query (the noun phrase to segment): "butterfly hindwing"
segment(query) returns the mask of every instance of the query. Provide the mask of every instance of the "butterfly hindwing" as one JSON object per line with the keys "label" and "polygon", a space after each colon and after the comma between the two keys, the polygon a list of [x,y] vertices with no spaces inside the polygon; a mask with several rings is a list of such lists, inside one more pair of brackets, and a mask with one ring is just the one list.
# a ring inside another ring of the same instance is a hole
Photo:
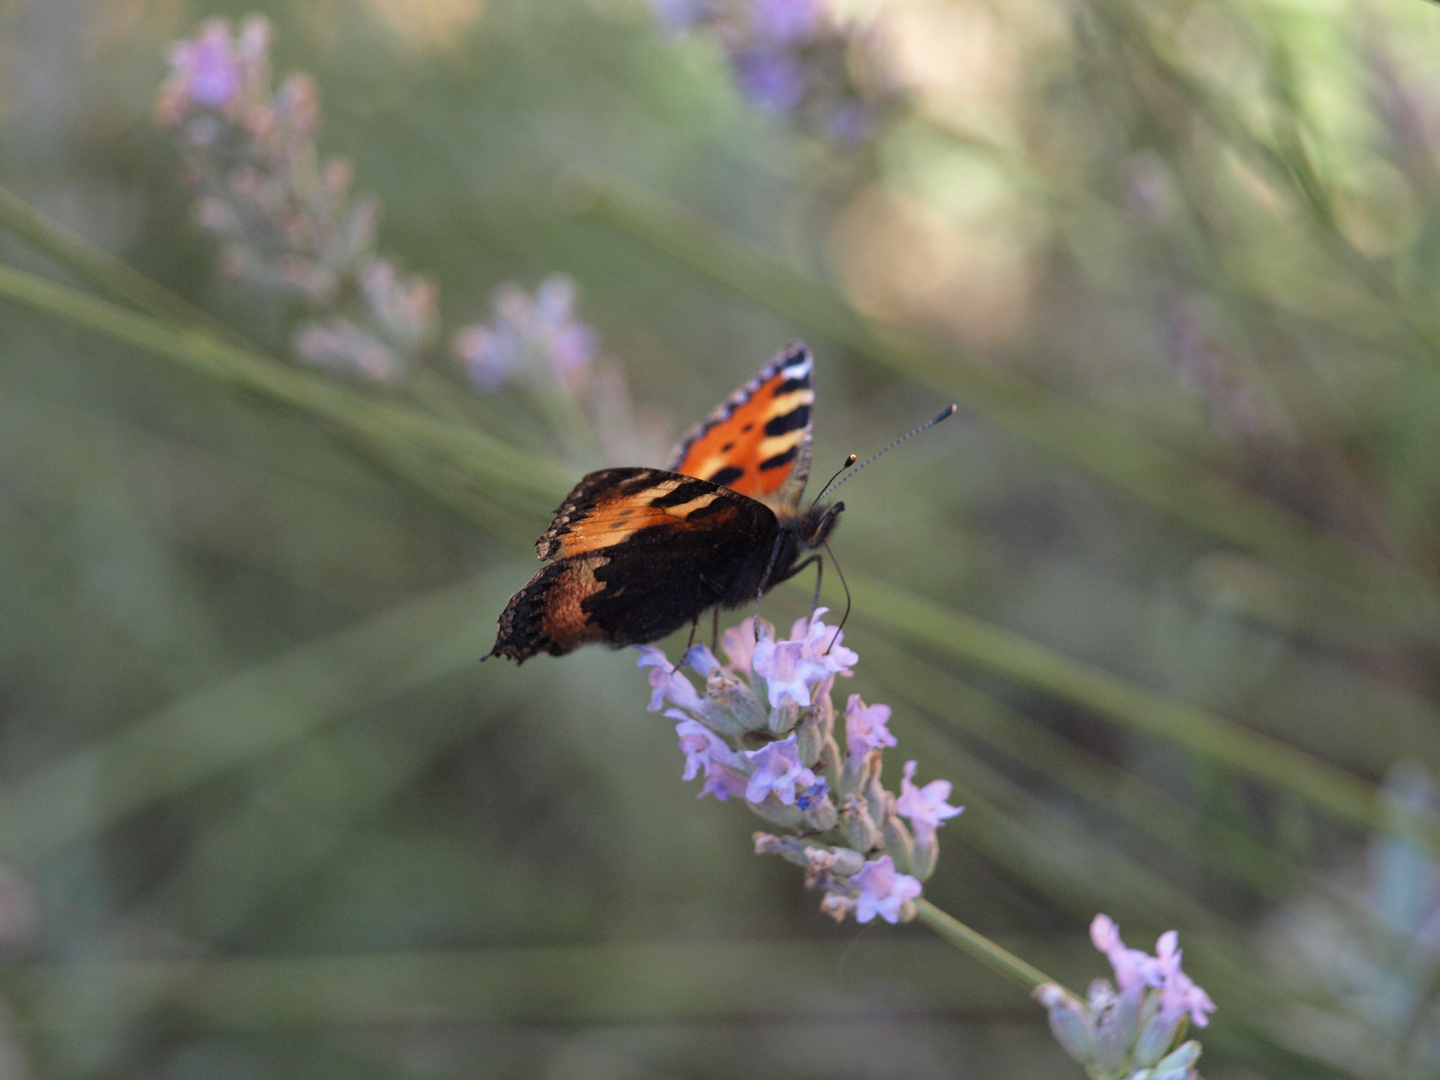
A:
{"label": "butterfly hindwing", "polygon": [[502,616],[494,653],[520,660],[541,651],[559,655],[589,641],[620,645],[654,641],[693,621],[701,611],[717,603],[732,604],[756,591],[778,528],[775,515],[761,503],[708,481],[656,469],[620,468],[591,473],[581,480],[557,511],[554,522],[536,544],[542,559],[554,560],[513,597]]}
{"label": "butterfly hindwing", "polygon": [[795,342],[780,353],[763,369],[688,434],[675,451],[670,466],[671,471],[711,481],[782,511],[796,507],[808,477],[811,447],[811,420],[814,397],[812,355],[806,346]]}

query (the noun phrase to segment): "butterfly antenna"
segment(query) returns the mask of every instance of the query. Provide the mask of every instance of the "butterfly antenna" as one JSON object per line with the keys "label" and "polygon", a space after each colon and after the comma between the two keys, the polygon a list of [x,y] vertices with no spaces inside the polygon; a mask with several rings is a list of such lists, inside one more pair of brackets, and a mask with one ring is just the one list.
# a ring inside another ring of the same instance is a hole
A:
{"label": "butterfly antenna", "polygon": [[837,480],[833,480],[826,486],[826,490],[837,489],[861,470],[882,456],[903,443],[947,419],[958,411],[958,405],[952,404],[934,418],[902,436],[875,453]]}
{"label": "butterfly antenna", "polygon": [[812,507],[817,504],[835,482],[838,477],[857,462],[857,455],[851,453],[846,459],[844,463],[830,479],[817,495],[812,503]]}
{"label": "butterfly antenna", "polygon": [[827,539],[823,543],[826,551],[829,555],[842,584],[846,597],[846,605],[844,613],[826,650],[826,656],[838,640],[851,611],[851,595],[842,570],[831,549]]}

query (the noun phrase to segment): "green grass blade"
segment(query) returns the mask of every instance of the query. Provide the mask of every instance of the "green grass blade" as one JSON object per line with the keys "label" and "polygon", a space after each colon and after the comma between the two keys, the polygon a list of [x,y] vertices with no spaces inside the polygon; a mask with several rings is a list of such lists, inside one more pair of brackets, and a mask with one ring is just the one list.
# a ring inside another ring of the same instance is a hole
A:
{"label": "green grass blade", "polygon": [[1132,729],[1163,740],[1296,795],[1340,819],[1366,828],[1404,833],[1440,858],[1440,823],[1427,815],[1397,810],[1405,822],[1402,828],[1386,811],[1376,788],[1351,774],[1305,753],[1198,707],[1175,700],[1005,630],[852,571],[848,578],[858,618],[895,636],[954,657],[1075,704]]}
{"label": "green grass blade", "polygon": [[703,275],[947,397],[951,396],[1002,428],[1200,530],[1257,554],[1321,587],[1346,609],[1367,618],[1386,620],[1428,637],[1440,633],[1440,591],[1429,581],[1354,544],[1318,533],[1299,515],[1137,434],[1112,417],[1029,384],[1004,378],[921,336],[862,316],[829,289],[787,267],[760,248],[649,192],[606,175],[579,182],[585,213],[670,256]]}

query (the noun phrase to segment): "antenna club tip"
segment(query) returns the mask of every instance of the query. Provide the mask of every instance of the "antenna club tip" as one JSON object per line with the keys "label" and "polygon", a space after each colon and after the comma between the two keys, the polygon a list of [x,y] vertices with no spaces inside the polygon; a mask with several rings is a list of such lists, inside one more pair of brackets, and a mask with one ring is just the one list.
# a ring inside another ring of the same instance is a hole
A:
{"label": "antenna club tip", "polygon": [[955,414],[958,410],[958,404],[951,404],[938,415],[934,423],[938,423],[946,419]]}
{"label": "antenna club tip", "polygon": [[854,464],[858,459],[858,455],[852,453],[848,455],[846,462],[846,467]]}

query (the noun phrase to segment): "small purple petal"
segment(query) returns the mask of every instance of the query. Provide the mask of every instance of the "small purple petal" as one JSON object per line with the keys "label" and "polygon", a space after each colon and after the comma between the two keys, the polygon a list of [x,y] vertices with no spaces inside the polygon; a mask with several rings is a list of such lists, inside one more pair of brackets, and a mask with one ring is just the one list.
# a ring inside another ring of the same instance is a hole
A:
{"label": "small purple petal", "polygon": [[749,676],[752,670],[752,658],[756,644],[755,621],[753,617],[748,617],[735,627],[728,628],[721,634],[721,644],[733,668]]}
{"label": "small purple petal", "polygon": [[744,756],[755,768],[749,779],[745,794],[748,801],[759,804],[772,793],[783,805],[793,805],[797,798],[797,789],[804,790],[817,782],[814,773],[799,762],[796,736],[792,734],[788,738],[770,743],[758,750],[745,752]]}
{"label": "small purple petal", "polygon": [[752,660],[754,673],[766,679],[769,701],[772,708],[780,708],[787,700],[802,708],[808,708],[812,701],[810,690],[812,684],[822,681],[828,674],[825,667],[805,658],[805,642],[795,641],[776,642],[767,638],[755,644]]}
{"label": "small purple petal", "polygon": [[714,796],[718,801],[725,802],[731,797],[746,794],[748,781],[745,776],[729,768],[713,764],[709,768],[705,782],[697,798],[709,794]]}
{"label": "small purple petal", "polygon": [[881,704],[866,707],[859,695],[851,694],[844,714],[845,732],[848,754],[852,764],[856,764],[867,755],[870,750],[897,746],[897,739],[886,727],[892,712],[891,707]]}
{"label": "small purple petal", "polygon": [[850,884],[860,890],[856,903],[856,921],[862,923],[868,922],[877,915],[891,924],[897,923],[905,900],[918,897],[923,889],[920,882],[912,876],[896,873],[891,856],[885,855],[868,862],[849,879]]}
{"label": "small purple petal", "polygon": [[1090,930],[1092,941],[1098,950],[1105,953],[1114,971],[1118,988],[1122,994],[1139,994],[1150,981],[1155,961],[1145,952],[1125,947],[1120,937],[1118,926],[1106,915],[1098,914],[1092,922]]}
{"label": "small purple petal", "polygon": [[817,805],[828,793],[828,783],[823,777],[817,779],[812,785],[796,793],[796,805],[802,810],[810,810],[812,806]]}
{"label": "small purple petal", "polygon": [[652,688],[652,697],[647,709],[653,712],[661,710],[665,701],[692,711],[700,711],[702,700],[689,680],[671,665],[664,652],[655,646],[637,646],[642,655],[637,661],[638,668],[651,667],[649,681]]}
{"label": "small purple petal", "polygon": [[801,43],[813,36],[818,24],[822,8],[822,0],[754,0],[752,11],[752,25],[757,36],[781,44]]}
{"label": "small purple petal", "polygon": [[1177,969],[1167,978],[1161,993],[1161,1015],[1168,1020],[1173,1020],[1188,1012],[1192,1023],[1198,1027],[1208,1026],[1208,1013],[1216,1011],[1216,1006],[1205,991],[1193,983],[1189,977]]}
{"label": "small purple petal", "polygon": [[930,834],[946,820],[962,813],[963,807],[950,806],[947,801],[952,789],[951,782],[944,780],[935,780],[921,788],[912,783],[918,763],[911,760],[904,765],[901,794],[895,804],[896,813],[908,818],[917,835]]}
{"label": "small purple petal", "polygon": [[704,643],[692,646],[687,652],[682,660],[682,664],[696,671],[708,679],[709,675],[715,670],[721,666],[718,660]]}
{"label": "small purple petal", "polygon": [[788,112],[796,107],[804,97],[806,86],[806,72],[798,60],[784,49],[755,47],[736,55],[733,60],[737,83],[745,97],[761,111],[772,113]]}

